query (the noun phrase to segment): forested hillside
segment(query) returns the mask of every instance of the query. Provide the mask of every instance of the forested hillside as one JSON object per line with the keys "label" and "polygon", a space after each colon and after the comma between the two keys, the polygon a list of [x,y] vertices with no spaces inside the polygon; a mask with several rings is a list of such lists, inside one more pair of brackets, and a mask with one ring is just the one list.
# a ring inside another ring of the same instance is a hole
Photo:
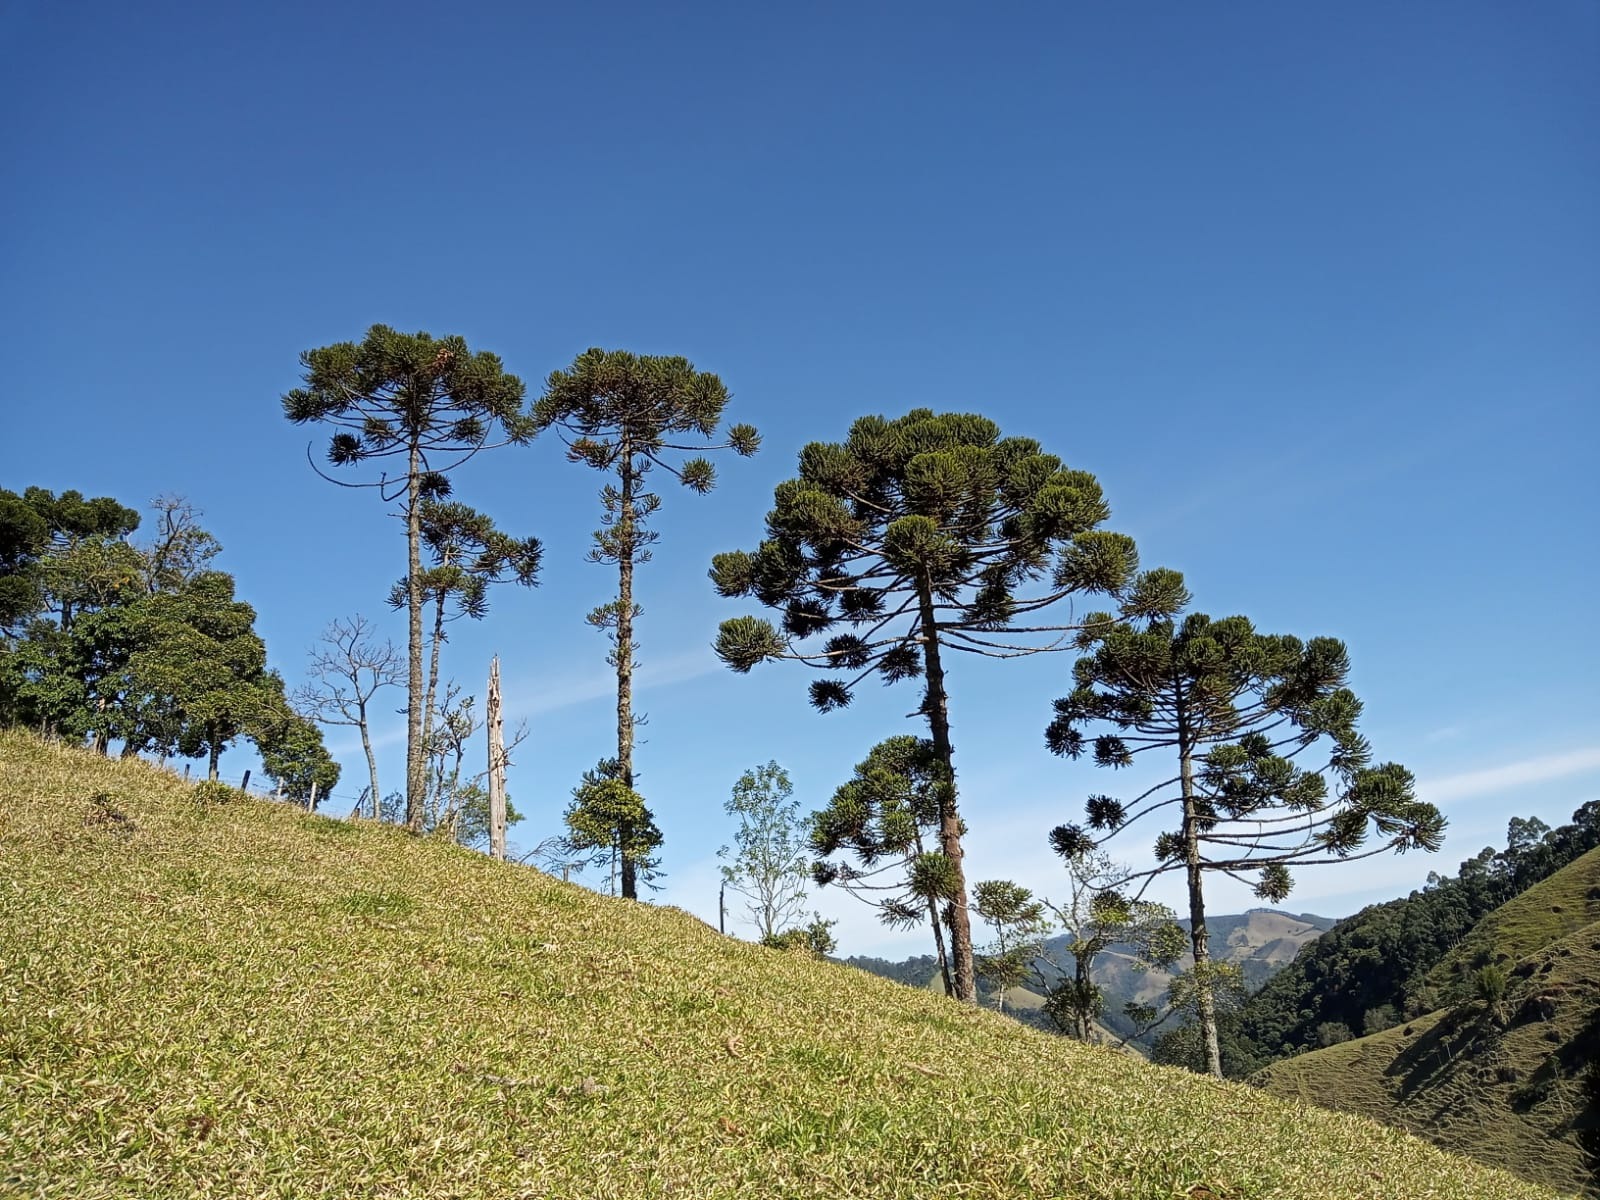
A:
{"label": "forested hillside", "polygon": [[[1252,996],[1237,1015],[1224,1019],[1223,1050],[1229,1076],[1241,1078],[1281,1058],[1386,1029],[1408,1018],[1430,1012],[1463,994],[1459,980],[1439,973],[1440,965],[1456,950],[1453,962],[1468,954],[1477,968],[1477,942],[1468,937],[1484,917],[1600,844],[1600,802],[1590,802],[1575,812],[1571,823],[1552,829],[1535,819],[1512,818],[1505,849],[1486,848],[1449,877],[1431,876],[1428,886],[1405,897],[1367,908],[1342,922],[1300,952],[1293,963]],[[1572,921],[1583,911],[1581,896],[1560,899]],[[1177,1038],[1166,1050],[1171,1059],[1181,1061],[1183,1050]],[[1524,943],[1518,946],[1517,958],[1533,948]],[[1550,939],[1536,933],[1535,947]],[[1561,932],[1546,919],[1541,928]]]}
{"label": "forested hillside", "polygon": [[1380,1032],[1274,1063],[1251,1079],[1274,1093],[1372,1117],[1412,1130],[1444,1147],[1558,1187],[1600,1195],[1600,871],[1600,847],[1536,883],[1482,919],[1433,972],[1426,993],[1445,997],[1440,1007]]}

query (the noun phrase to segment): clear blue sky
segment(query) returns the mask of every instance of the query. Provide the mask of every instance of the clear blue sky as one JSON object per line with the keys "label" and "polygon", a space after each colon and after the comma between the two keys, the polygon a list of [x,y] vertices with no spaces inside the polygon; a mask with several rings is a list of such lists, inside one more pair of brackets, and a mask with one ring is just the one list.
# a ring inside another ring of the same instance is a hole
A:
{"label": "clear blue sky", "polygon": [[[1137,537],[1146,564],[1182,568],[1203,611],[1247,613],[1267,630],[1346,638],[1378,756],[1408,763],[1453,822],[1445,852],[1305,875],[1288,906],[1340,916],[1500,840],[1511,814],[1558,821],[1600,792],[1600,657],[1595,647],[1600,286],[1600,7],[1588,0],[1402,4],[679,5],[10,3],[0,8],[0,325],[6,332],[0,486],[74,488],[136,504],[176,491],[202,507],[279,666],[292,683],[325,623],[361,611],[404,633],[382,601],[405,561],[401,530],[372,497],[318,481],[279,405],[303,349],[360,336],[371,323],[463,335],[538,386],[589,345],[687,355],[733,389],[730,416],[761,427],[764,452],[726,465],[715,495],[667,494],[656,561],[642,570],[642,786],[667,836],[665,899],[715,919],[714,850],[730,833],[721,805],[740,770],[775,757],[813,807],[918,701],[902,686],[825,717],[809,710],[800,666],[729,675],[708,650],[718,622],[748,606],[715,598],[704,575],[713,552],[755,545],[772,492],[806,441],[839,439],[855,416],[920,406],[980,411],[1102,478],[1119,529]],[[575,777],[609,749],[606,646],[581,620],[615,585],[582,555],[598,516],[597,479],[548,442],[486,456],[458,478],[458,495],[548,546],[543,587],[498,597],[481,627],[456,627],[445,668],[479,692],[490,653],[502,655],[510,706],[532,726],[512,779],[525,844],[554,831]],[[974,878],[1011,875],[1047,892],[1060,880],[1043,835],[1111,781],[1047,755],[1041,734],[1070,663],[962,663],[952,707]],[[840,899],[844,951],[921,951],[923,936],[887,937]],[[383,769],[399,785],[401,718],[389,718]],[[361,772],[357,747],[336,736],[352,795]],[[1250,901],[1219,890],[1218,911]]]}

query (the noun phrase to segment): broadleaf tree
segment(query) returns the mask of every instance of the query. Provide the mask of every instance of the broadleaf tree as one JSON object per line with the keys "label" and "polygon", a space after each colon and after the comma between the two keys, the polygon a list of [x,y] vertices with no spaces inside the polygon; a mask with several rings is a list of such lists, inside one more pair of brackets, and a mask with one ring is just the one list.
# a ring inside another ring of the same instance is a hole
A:
{"label": "broadleaf tree", "polygon": [[967,1003],[977,999],[963,852],[963,821],[956,788],[946,654],[1002,658],[1063,648],[1070,642],[1071,619],[1051,622],[1046,609],[1077,594],[1113,593],[1136,608],[1163,611],[1164,597],[1140,585],[1132,539],[1098,529],[1110,514],[1094,476],[1068,467],[1027,437],[1002,438],[995,423],[981,416],[916,409],[900,418],[868,417],[857,420],[842,443],[811,443],[800,452],[798,476],[777,486],[764,540],[757,549],[716,555],[711,578],[723,597],[751,596],[782,614],[781,627],[755,615],[734,618],[721,624],[715,650],[731,669],[744,673],[765,660],[792,659],[834,674],[811,683],[810,702],[823,713],[849,705],[855,686],[871,677],[888,684],[919,677],[925,682],[919,715],[926,719],[939,771],[939,843],[950,877],[950,939],[954,995]]}
{"label": "broadleaf tree", "polygon": [[723,810],[740,821],[731,846],[720,847],[717,856],[725,861],[720,869],[725,887],[744,897],[749,914],[762,940],[774,938],[796,926],[803,914],[810,866],[805,826],[799,815],[800,802],[792,798],[794,788],[787,772],[773,760],[743,773],[734,785]]}
{"label": "broadleaf tree", "polygon": [[[589,561],[618,566],[618,596],[587,615],[589,623],[606,634],[613,645],[609,660],[616,673],[616,781],[631,794],[635,786],[634,747],[637,717],[632,706],[635,663],[634,622],[643,611],[634,600],[635,567],[649,561],[658,533],[646,526],[661,505],[660,493],[649,490],[650,477],[658,468],[696,494],[710,493],[715,484],[715,467],[704,453],[723,448],[745,457],[757,452],[760,437],[753,426],[737,423],[718,433],[730,393],[716,375],[699,371],[684,357],[638,355],[595,348],[580,354],[570,368],[552,373],[533,413],[538,429],[556,428],[566,442],[569,459],[617,478],[602,487],[602,528],[595,533]],[[625,828],[619,835],[622,896],[637,898],[635,835]],[[627,804],[614,810],[626,815]]]}
{"label": "broadleaf tree", "polygon": [[[1370,745],[1356,727],[1363,706],[1347,685],[1350,664],[1345,646],[1335,639],[1260,634],[1242,615],[1213,620],[1204,614],[1151,616],[1126,609],[1118,616],[1096,613],[1079,635],[1072,693],[1056,701],[1045,739],[1051,752],[1075,759],[1090,752],[1096,765],[1116,770],[1147,760],[1161,761],[1156,780],[1128,801],[1101,794],[1088,797],[1084,822],[1061,825],[1050,833],[1053,847],[1069,860],[1140,822],[1163,823],[1154,845],[1155,867],[1129,875],[1128,887],[1175,870],[1186,875],[1193,954],[1193,1002],[1209,1073],[1222,1075],[1204,897],[1204,876],[1217,872],[1249,884],[1262,901],[1280,903],[1292,890],[1291,867],[1347,862],[1387,852],[1440,847],[1445,821],[1435,807],[1415,798],[1412,774],[1394,762],[1373,766]],[[1187,597],[1180,578],[1170,572],[1167,588]]]}
{"label": "broadleaf tree", "polygon": [[404,333],[374,324],[360,343],[345,342],[303,352],[304,385],[282,396],[283,413],[294,424],[320,423],[333,429],[325,458],[334,469],[395,462],[400,469],[363,482],[336,479],[311,463],[320,476],[343,486],[375,488],[384,502],[397,504],[407,538],[406,601],[408,629],[406,825],[421,832],[428,779],[424,698],[422,519],[424,500],[441,500],[452,492],[449,473],[490,446],[527,442],[536,431],[524,409],[524,384],[492,352],[472,352],[462,337]]}

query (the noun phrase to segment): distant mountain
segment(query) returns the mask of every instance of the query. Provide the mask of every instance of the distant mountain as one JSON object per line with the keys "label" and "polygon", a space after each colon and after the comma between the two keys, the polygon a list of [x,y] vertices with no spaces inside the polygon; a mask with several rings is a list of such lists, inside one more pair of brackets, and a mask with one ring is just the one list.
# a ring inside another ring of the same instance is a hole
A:
{"label": "distant mountain", "polygon": [[[1294,914],[1262,908],[1239,914],[1213,916],[1206,918],[1212,958],[1240,966],[1248,989],[1254,990],[1292,961],[1301,948],[1337,923],[1333,919],[1312,914]],[[1134,1027],[1122,1013],[1127,1002],[1159,1005],[1172,979],[1172,973],[1145,968],[1128,947],[1114,947],[1099,957],[1094,978],[1107,995],[1103,1023],[1110,1036],[1120,1040],[1134,1032]],[[856,956],[843,961],[860,969],[916,987],[939,987],[937,959],[930,954],[897,961]],[[1041,989],[1031,986],[1008,993],[1006,1009],[1028,1024],[1048,1024],[1038,1009]],[[1047,957],[1069,962],[1063,951],[1067,938],[1063,936],[1046,941]],[[1177,968],[1182,971],[1192,965],[1192,955],[1186,955]],[[1048,976],[1048,964],[1039,963]],[[1188,920],[1178,922],[1187,930]]]}
{"label": "distant mountain", "polygon": [[1548,1185],[1600,1196],[1595,1164],[1600,1163],[1600,851],[1597,847],[1488,914],[1428,976],[1428,986],[1449,1005],[1380,1032],[1273,1063],[1250,1079],[1274,1094],[1365,1115],[1427,1137],[1445,1149],[1472,1156]]}

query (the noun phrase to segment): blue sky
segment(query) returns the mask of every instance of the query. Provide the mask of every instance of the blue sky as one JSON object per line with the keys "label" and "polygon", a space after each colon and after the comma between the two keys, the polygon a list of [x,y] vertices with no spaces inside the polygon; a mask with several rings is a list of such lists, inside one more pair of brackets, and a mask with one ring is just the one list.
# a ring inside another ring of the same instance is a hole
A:
{"label": "blue sky", "polygon": [[[8,334],[0,486],[74,488],[136,504],[175,491],[202,507],[280,668],[296,681],[308,646],[331,619],[362,611],[404,637],[382,600],[405,560],[402,531],[372,497],[318,481],[279,405],[303,349],[358,337],[372,322],[453,334],[499,354],[531,387],[591,345],[687,355],[733,389],[729,415],[763,430],[762,454],[726,464],[715,495],[667,494],[656,561],[641,570],[641,785],[667,835],[665,900],[715,919],[715,849],[731,832],[720,806],[741,770],[773,758],[789,768],[806,807],[821,804],[876,740],[904,729],[917,697],[902,685],[825,717],[809,710],[800,666],[729,675],[708,650],[718,622],[748,606],[715,598],[704,576],[712,553],[757,543],[764,511],[805,441],[840,439],[855,416],[920,406],[979,411],[1096,475],[1147,564],[1183,569],[1202,611],[1248,613],[1262,629],[1347,639],[1377,754],[1409,764],[1453,822],[1445,852],[1305,874],[1288,907],[1337,915],[1407,889],[1502,837],[1512,814],[1558,822],[1600,791],[1600,654],[1595,653],[1596,411],[1600,378],[1600,10],[1586,0],[1519,5],[1454,1],[1405,5],[818,5],[10,4],[0,7],[0,321]],[[455,626],[445,669],[479,692],[490,654],[501,655],[509,706],[531,726],[511,782],[525,844],[556,830],[571,785],[609,746],[605,644],[581,619],[615,584],[582,556],[598,517],[597,479],[549,442],[484,456],[457,478],[458,495],[548,547],[542,587],[498,596],[481,626]],[[974,878],[1013,876],[1048,893],[1060,880],[1043,835],[1111,781],[1046,754],[1041,733],[1071,664],[1057,657],[959,666],[951,700]],[[823,898],[847,952],[919,952],[922,935],[887,936],[845,899]],[[386,787],[400,784],[400,717],[384,728]],[[353,796],[360,751],[335,735]],[[1250,902],[1218,887],[1217,912]]]}

